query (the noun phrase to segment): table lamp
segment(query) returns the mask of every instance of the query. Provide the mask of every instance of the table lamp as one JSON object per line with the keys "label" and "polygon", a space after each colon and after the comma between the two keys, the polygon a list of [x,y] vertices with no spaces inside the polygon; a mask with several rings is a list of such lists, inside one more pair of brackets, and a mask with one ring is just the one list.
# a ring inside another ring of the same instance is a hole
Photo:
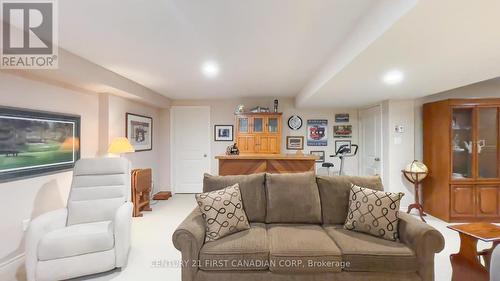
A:
{"label": "table lamp", "polygon": [[127,138],[124,137],[114,138],[108,149],[108,153],[111,154],[120,155],[126,153],[130,153],[135,152],[135,150]]}

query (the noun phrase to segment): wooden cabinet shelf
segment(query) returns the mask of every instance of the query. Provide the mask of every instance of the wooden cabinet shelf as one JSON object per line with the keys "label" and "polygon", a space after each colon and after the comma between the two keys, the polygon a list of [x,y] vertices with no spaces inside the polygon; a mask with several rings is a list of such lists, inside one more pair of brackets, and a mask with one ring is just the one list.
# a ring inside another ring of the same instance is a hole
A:
{"label": "wooden cabinet shelf", "polygon": [[423,108],[423,127],[424,161],[429,168],[430,173],[428,177],[423,183],[423,199],[424,207],[428,213],[450,222],[475,221],[500,222],[500,99],[451,99],[425,104]]}
{"label": "wooden cabinet shelf", "polygon": [[236,128],[236,132],[235,136],[236,142],[241,154],[280,154],[281,150],[282,120],[282,113],[250,113],[246,114],[237,114],[235,118]]}

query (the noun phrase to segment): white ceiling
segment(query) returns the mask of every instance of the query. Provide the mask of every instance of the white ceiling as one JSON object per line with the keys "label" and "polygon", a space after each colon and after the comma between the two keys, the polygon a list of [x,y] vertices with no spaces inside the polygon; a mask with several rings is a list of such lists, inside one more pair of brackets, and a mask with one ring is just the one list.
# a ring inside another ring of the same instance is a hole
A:
{"label": "white ceiling", "polygon": [[[387,99],[414,98],[429,95],[500,76],[500,1],[496,0],[471,1],[467,0],[420,0],[417,5],[338,73],[326,80],[318,90],[311,93],[303,90],[297,99],[297,105],[311,107],[328,107],[340,105],[348,107],[369,105]],[[393,69],[398,69],[405,73],[405,80],[398,85],[388,86],[381,82],[383,74]]]}
{"label": "white ceiling", "polygon": [[[499,0],[376,0],[209,0],[162,0],[148,1],[126,0],[82,0],[78,1],[59,1],[59,43],[61,47],[73,53],[172,99],[218,99],[230,97],[296,97],[296,105],[303,107],[360,107],[393,98],[414,98],[432,94],[500,76]],[[204,78],[200,68],[205,61],[216,61],[220,66],[220,74],[214,79]],[[381,82],[383,74],[394,69],[402,71],[405,77],[401,84],[390,86]]]}
{"label": "white ceiling", "polygon": [[[59,1],[59,40],[60,46],[76,54],[173,99],[210,99],[230,97],[267,96],[296,96],[338,50],[345,48],[350,35],[354,34],[361,24],[371,20],[370,31],[360,35],[355,40],[369,44],[364,38],[382,32],[413,4],[416,0],[399,0],[396,6],[392,0],[259,0],[245,1],[223,0],[200,1],[190,0],[166,0],[148,1],[126,0],[84,0],[78,1]],[[200,66],[207,60],[217,61],[220,66],[220,75],[214,79],[207,79],[200,71]],[[358,45],[349,49],[357,51],[351,55],[357,55],[365,46]]]}

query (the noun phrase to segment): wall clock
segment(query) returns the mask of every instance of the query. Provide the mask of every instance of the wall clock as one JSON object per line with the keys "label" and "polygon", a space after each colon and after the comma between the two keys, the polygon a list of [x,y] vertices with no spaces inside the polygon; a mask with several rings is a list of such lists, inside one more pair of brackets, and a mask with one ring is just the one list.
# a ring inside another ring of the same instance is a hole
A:
{"label": "wall clock", "polygon": [[301,128],[303,123],[302,119],[297,115],[292,115],[288,120],[288,127],[293,130],[297,130]]}

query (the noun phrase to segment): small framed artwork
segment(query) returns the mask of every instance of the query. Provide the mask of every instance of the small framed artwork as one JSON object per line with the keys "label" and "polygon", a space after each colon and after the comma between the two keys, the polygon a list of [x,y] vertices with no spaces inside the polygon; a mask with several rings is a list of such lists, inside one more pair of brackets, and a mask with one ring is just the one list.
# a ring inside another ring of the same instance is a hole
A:
{"label": "small framed artwork", "polygon": [[340,123],[345,123],[349,122],[349,114],[347,113],[342,113],[338,114],[335,114],[335,122]]}
{"label": "small framed artwork", "polygon": [[286,149],[289,150],[303,150],[304,148],[304,137],[302,136],[287,136],[286,139]]}
{"label": "small framed artwork", "polygon": [[317,156],[320,158],[316,160],[316,163],[321,163],[325,162],[325,151],[310,151],[310,154],[313,155]]}
{"label": "small framed artwork", "polygon": [[351,148],[351,141],[349,140],[336,140],[335,143],[335,154],[339,149],[339,148],[345,145],[347,145],[350,152]]}
{"label": "small framed artwork", "polygon": [[131,113],[126,113],[126,135],[130,143],[134,148],[136,152],[144,151],[148,151],[152,150],[153,146],[153,120],[151,117],[139,115]]}
{"label": "small framed artwork", "polygon": [[215,125],[214,128],[214,140],[217,141],[233,141],[233,125]]}
{"label": "small framed artwork", "polygon": [[352,136],[352,125],[335,125],[334,127],[333,125],[334,137],[337,138],[351,138]]}

